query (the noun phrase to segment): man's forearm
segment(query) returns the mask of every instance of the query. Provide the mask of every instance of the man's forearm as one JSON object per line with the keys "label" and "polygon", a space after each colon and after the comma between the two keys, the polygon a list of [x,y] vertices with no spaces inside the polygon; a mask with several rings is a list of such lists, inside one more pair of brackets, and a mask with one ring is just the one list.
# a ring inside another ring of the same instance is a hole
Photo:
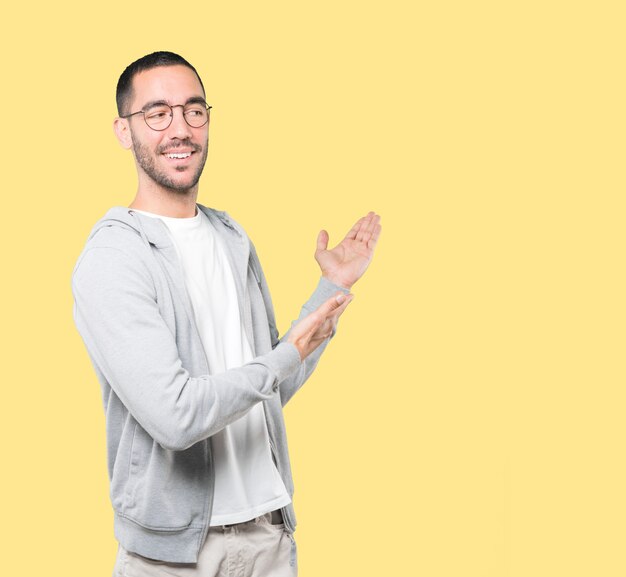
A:
{"label": "man's forearm", "polygon": [[[317,365],[323,352],[336,331],[334,329],[332,334],[315,350],[306,357],[298,369],[280,383],[279,388],[281,400],[283,406],[288,402],[310,376]],[[311,296],[302,307],[298,319],[291,324],[293,326],[304,317],[315,310],[325,301],[338,291],[342,291],[346,294],[350,293],[347,289],[333,283],[325,277],[321,277],[315,290]],[[284,342],[289,336],[291,329],[280,338],[280,342]]]}

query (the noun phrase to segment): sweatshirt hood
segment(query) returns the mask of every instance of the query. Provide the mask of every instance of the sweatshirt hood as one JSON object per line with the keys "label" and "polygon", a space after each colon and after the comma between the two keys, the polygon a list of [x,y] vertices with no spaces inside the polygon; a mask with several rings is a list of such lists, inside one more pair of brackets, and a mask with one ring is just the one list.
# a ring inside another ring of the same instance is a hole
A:
{"label": "sweatshirt hood", "polygon": [[[101,230],[108,227],[117,227],[130,230],[142,237],[146,244],[151,244],[158,248],[164,248],[174,245],[165,224],[161,219],[144,215],[128,207],[116,206],[108,210],[106,214],[93,226],[88,238],[88,242]],[[231,220],[225,212],[219,211],[197,204],[199,210],[203,211],[214,224],[220,223],[235,232],[243,239],[244,235],[236,223]]]}
{"label": "sweatshirt hood", "polygon": [[167,232],[166,226],[159,218],[152,218],[141,214],[128,207],[116,206],[108,210],[106,214],[95,224],[90,233],[88,239],[88,243],[100,230],[110,227],[115,227],[130,230],[142,237],[146,244],[153,244],[157,247],[162,248],[173,244]]}

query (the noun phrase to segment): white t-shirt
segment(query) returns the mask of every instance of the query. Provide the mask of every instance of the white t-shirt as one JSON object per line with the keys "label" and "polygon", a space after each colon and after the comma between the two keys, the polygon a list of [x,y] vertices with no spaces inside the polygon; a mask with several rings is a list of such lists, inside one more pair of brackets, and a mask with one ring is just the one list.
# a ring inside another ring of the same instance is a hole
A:
{"label": "white t-shirt", "polygon": [[[210,374],[216,374],[249,362],[254,356],[242,325],[233,274],[220,240],[208,218],[202,211],[196,208],[197,215],[190,218],[172,218],[133,209],[142,214],[160,219],[165,223],[172,238],[182,265],[185,283],[208,362]],[[258,403],[245,415],[212,437],[213,458],[215,471],[215,488],[211,525],[216,526],[243,522],[289,504],[291,500],[272,458],[266,421],[262,404]]]}

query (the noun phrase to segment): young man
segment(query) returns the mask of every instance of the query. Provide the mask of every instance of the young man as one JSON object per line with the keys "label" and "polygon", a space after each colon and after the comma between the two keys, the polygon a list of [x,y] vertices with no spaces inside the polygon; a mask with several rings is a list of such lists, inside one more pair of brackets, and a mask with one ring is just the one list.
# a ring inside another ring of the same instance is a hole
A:
{"label": "young man", "polygon": [[358,221],[338,247],[328,251],[328,233],[319,233],[316,255],[323,277],[288,333],[279,339],[268,289],[255,249],[242,228],[226,214],[197,204],[198,184],[208,153],[209,108],[199,74],[184,58],[165,51],[145,56],[129,66],[120,77],[117,89],[118,116],[113,127],[121,145],[133,152],[138,175],[138,192],[129,207],[114,207],[95,225],[75,266],[72,281],[75,320],[101,384],[106,418],[108,460],[115,533],[120,545],[114,575],[230,575],[279,576],[296,574],[295,518],[291,502],[293,490],[282,409],[314,369],[352,295],[348,291],[369,266],[380,231],[379,217],[372,212]]}

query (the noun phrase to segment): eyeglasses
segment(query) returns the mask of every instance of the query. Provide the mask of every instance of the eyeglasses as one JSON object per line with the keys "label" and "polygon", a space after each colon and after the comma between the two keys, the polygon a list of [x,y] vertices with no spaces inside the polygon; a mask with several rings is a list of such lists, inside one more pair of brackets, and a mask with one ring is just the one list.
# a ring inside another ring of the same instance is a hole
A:
{"label": "eyeglasses", "polygon": [[161,131],[167,129],[173,121],[173,109],[180,106],[183,110],[183,116],[187,124],[194,128],[199,128],[208,123],[211,106],[204,103],[189,103],[185,105],[175,105],[173,106],[163,103],[150,106],[147,110],[142,110],[120,117],[125,119],[138,114],[143,114],[146,123],[152,130]]}

